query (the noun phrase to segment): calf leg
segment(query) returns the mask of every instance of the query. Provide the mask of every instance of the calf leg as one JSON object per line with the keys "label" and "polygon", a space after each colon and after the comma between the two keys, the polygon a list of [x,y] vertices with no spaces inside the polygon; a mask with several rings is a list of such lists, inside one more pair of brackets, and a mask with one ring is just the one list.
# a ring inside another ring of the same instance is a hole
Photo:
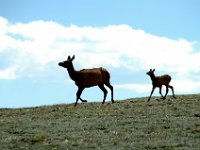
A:
{"label": "calf leg", "polygon": [[163,98],[162,91],[162,86],[159,87],[159,92],[162,98]]}
{"label": "calf leg", "polygon": [[176,98],[174,93],[174,89],[173,86],[169,85],[169,88],[172,90],[173,98]]}
{"label": "calf leg", "polygon": [[155,87],[153,87],[150,95],[148,99],[148,103],[149,102],[152,95],[155,89]]}
{"label": "calf leg", "polygon": [[166,93],[163,99],[166,99],[166,97],[168,93],[169,89],[168,90],[169,86],[167,84],[166,86]]}
{"label": "calf leg", "polygon": [[113,94],[113,86],[110,84],[105,84],[111,91],[111,99],[112,103],[114,103]]}
{"label": "calf leg", "polygon": [[106,97],[107,95],[107,91],[104,86],[105,85],[102,84],[98,85],[101,90],[102,90],[104,94],[104,98],[102,104],[106,103],[105,102]]}

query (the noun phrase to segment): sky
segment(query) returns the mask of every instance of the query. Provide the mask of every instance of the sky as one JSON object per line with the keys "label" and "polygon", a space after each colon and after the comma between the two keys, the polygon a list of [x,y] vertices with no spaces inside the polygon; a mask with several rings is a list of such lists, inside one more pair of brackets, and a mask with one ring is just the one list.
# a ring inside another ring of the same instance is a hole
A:
{"label": "sky", "polygon": [[[175,94],[192,94],[199,93],[200,85],[200,32],[199,28],[200,24],[200,1],[196,0],[170,0],[166,1],[152,0],[103,0],[99,1],[91,0],[54,0],[50,1],[46,0],[0,0],[0,108],[9,108],[30,107],[46,105],[74,103],[76,99],[76,95],[77,87],[69,77],[67,70],[58,66],[58,62],[66,60],[68,56],[76,55],[73,63],[76,70],[90,68],[103,67],[108,69],[111,75],[111,83],[114,87],[114,100],[120,100],[138,97],[146,97],[150,95],[152,86],[150,78],[145,73],[151,69],[155,68],[155,75],[171,74],[172,78],[171,85],[174,86]],[[89,102],[101,102],[103,98],[103,92],[97,87],[93,87],[84,90],[81,97]],[[105,101],[110,102],[110,92],[108,88],[109,93]],[[153,95],[159,95],[157,89]],[[165,93],[165,87],[162,92]]]}

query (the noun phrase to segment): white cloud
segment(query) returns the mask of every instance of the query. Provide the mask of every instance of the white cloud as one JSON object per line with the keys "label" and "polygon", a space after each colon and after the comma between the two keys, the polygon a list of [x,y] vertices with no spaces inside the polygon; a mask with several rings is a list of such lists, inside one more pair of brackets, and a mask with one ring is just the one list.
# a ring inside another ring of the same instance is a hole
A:
{"label": "white cloud", "polygon": [[181,80],[176,80],[171,83],[174,84],[175,90],[179,91],[177,92],[191,93],[195,91],[197,91],[199,94],[200,85],[200,81],[193,81],[189,79],[185,80],[187,79],[183,80],[185,79]]}
{"label": "white cloud", "polygon": [[3,69],[5,70],[0,70],[0,79],[8,79],[6,80],[10,79],[9,80],[17,78],[19,76],[14,72],[16,72],[16,68],[10,67],[12,68]]}
{"label": "white cloud", "polygon": [[150,92],[152,88],[152,85],[150,84],[137,84],[131,83],[133,84],[129,83],[131,84],[115,84],[114,87],[120,89],[127,89],[132,91],[136,91],[137,93],[141,93],[141,94]]}
{"label": "white cloud", "polygon": [[[34,74],[44,73],[44,71],[48,72],[49,68],[55,71],[55,64],[71,55],[76,54],[76,62],[80,68],[84,67],[85,68],[103,66],[113,68],[115,74],[118,68],[123,68],[128,71],[135,71],[148,70],[151,68],[155,68],[160,71],[169,72],[174,74],[176,79],[190,82],[188,77],[192,79],[193,73],[197,74],[200,73],[200,53],[199,49],[194,49],[194,45],[200,43],[196,41],[191,42],[184,39],[175,40],[150,34],[142,30],[135,29],[128,25],[112,25],[101,27],[92,27],[88,26],[84,27],[80,27],[75,25],[66,26],[52,21],[46,21],[40,20],[27,23],[10,23],[4,18],[0,16],[0,42],[0,52],[0,56],[6,52],[11,54],[10,57],[7,55],[10,62],[2,67],[0,64],[0,79],[10,79],[19,78],[25,76],[34,78]],[[130,85],[121,86],[121,88],[131,88],[139,92],[147,90],[146,85]],[[198,85],[191,83],[191,90],[195,90]],[[177,86],[181,83],[177,82]]]}

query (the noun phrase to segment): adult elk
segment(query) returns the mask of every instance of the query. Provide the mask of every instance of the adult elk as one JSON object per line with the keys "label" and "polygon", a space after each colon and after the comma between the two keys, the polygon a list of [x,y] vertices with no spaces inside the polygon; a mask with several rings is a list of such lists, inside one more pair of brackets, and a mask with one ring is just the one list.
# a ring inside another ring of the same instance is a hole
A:
{"label": "adult elk", "polygon": [[68,72],[70,77],[75,83],[78,87],[78,90],[76,94],[76,101],[74,106],[76,106],[78,102],[79,98],[82,102],[88,102],[80,97],[82,93],[83,90],[90,87],[97,86],[102,90],[104,94],[104,98],[102,104],[104,104],[107,95],[107,91],[105,87],[103,86],[106,85],[111,91],[111,99],[112,103],[114,103],[113,96],[113,87],[110,83],[110,75],[108,71],[104,68],[100,67],[101,68],[85,69],[78,71],[75,70],[72,61],[74,60],[75,56],[75,55],[71,58],[72,57],[68,56],[67,60],[59,63],[58,65],[67,69]]}
{"label": "adult elk", "polygon": [[[173,96],[175,99],[174,90],[173,86],[169,85],[169,84],[171,80],[172,79],[170,75],[155,76],[154,71],[156,70],[154,69],[152,70],[151,68],[150,71],[145,74],[149,75],[152,81],[152,85],[153,85],[151,93],[148,99],[149,102],[150,100],[150,99],[156,87],[160,88],[159,89],[159,92],[162,98],[165,99],[167,95],[169,90],[168,89],[169,87],[172,91]],[[162,91],[162,85],[165,85],[166,87],[166,93],[164,97],[163,98]]]}

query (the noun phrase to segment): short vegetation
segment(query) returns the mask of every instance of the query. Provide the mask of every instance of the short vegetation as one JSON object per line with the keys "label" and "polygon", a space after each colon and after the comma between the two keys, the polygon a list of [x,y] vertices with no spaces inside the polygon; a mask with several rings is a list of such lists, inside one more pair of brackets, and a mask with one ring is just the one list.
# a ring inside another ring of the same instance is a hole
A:
{"label": "short vegetation", "polygon": [[176,100],[169,96],[164,100],[156,100],[156,97],[152,97],[151,101],[147,102],[147,98],[137,98],[120,101],[116,101],[116,103],[112,104],[108,102],[103,105],[100,103],[82,103],[76,107],[72,104],[63,104],[51,106],[46,106],[30,108],[12,109],[0,109],[0,150],[15,149],[30,149],[35,150],[42,149],[57,149],[61,150],[72,149],[105,149],[109,150],[114,149],[153,149],[180,150],[185,149],[192,150],[192,149],[196,150],[200,148],[200,95],[178,95]]}

